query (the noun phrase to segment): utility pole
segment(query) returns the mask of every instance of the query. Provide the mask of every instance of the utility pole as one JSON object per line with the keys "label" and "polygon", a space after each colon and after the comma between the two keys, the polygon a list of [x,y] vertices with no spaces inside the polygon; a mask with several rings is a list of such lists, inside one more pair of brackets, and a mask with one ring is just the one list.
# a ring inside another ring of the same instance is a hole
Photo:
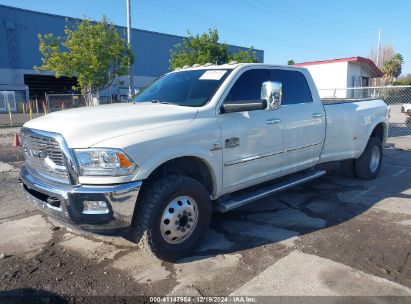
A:
{"label": "utility pole", "polygon": [[378,32],[378,37],[377,52],[376,64],[379,68],[380,66],[380,49],[381,33],[381,29],[379,29]]}
{"label": "utility pole", "polygon": [[[378,37],[377,48],[377,52],[376,65],[379,69],[380,67],[380,50],[381,34],[381,28],[379,28],[378,31]],[[374,86],[377,86],[379,81],[376,77],[374,80]]]}
{"label": "utility pole", "polygon": [[[126,0],[127,10],[127,41],[131,48],[131,3],[130,5],[131,0]],[[134,93],[133,82],[132,67],[129,63],[129,84],[128,93],[130,99]]]}

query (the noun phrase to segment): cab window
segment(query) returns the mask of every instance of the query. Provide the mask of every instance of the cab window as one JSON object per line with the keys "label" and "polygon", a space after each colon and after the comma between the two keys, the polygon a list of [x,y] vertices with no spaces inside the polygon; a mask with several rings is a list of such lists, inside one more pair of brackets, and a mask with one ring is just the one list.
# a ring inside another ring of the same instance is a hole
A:
{"label": "cab window", "polygon": [[228,101],[253,100],[257,100],[261,98],[261,91],[262,83],[270,80],[270,74],[268,70],[264,69],[253,69],[245,72],[239,77],[231,89],[225,100]]}

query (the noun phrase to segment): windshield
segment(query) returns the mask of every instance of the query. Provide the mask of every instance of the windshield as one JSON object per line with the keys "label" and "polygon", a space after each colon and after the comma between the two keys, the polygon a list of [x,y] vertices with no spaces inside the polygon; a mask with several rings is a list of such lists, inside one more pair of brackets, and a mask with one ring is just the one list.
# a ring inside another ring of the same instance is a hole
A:
{"label": "windshield", "polygon": [[199,107],[205,105],[231,71],[232,70],[198,70],[184,71],[167,74],[159,78],[142,90],[133,98],[132,102],[149,102],[170,103],[184,106]]}

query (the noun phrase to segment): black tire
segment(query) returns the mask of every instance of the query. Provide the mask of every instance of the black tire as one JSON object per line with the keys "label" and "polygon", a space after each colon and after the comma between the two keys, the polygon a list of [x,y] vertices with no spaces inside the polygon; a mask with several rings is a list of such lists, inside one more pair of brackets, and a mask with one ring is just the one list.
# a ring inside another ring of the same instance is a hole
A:
{"label": "black tire", "polygon": [[[361,179],[367,180],[371,180],[377,177],[380,170],[383,158],[383,153],[382,144],[381,140],[375,137],[371,137],[368,142],[366,147],[363,153],[359,158],[355,160],[355,169],[357,177]],[[372,166],[373,157],[373,153],[377,153],[376,150],[379,154],[378,163],[379,164]]]}
{"label": "black tire", "polygon": [[[176,175],[164,177],[154,181],[144,189],[137,203],[133,220],[133,238],[144,251],[161,259],[169,261],[174,261],[182,258],[190,254],[197,246],[203,237],[210,224],[212,209],[210,197],[209,193],[203,185],[194,179],[184,176]],[[182,239],[180,244],[172,244],[164,238],[168,237],[163,235],[160,226],[163,223],[162,218],[167,207],[172,201],[181,196],[186,196],[195,200],[197,219],[196,224],[191,233],[186,239]]]}
{"label": "black tire", "polygon": [[344,176],[349,178],[353,178],[357,177],[356,174],[355,164],[355,160],[353,159],[347,159],[349,160],[344,160],[340,162],[340,168],[341,172]]}

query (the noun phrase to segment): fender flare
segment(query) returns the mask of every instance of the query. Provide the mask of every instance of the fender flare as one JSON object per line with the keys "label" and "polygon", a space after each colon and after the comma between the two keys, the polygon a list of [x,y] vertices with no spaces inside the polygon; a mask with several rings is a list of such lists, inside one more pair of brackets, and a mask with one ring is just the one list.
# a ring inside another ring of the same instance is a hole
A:
{"label": "fender flare", "polygon": [[388,125],[386,121],[382,120],[375,123],[372,128],[369,129],[367,135],[365,143],[362,149],[361,148],[361,153],[358,155],[362,155],[362,154],[364,151],[368,142],[371,137],[372,134],[378,125],[382,124],[384,129],[383,132],[383,139],[382,141],[383,145],[385,144],[387,136],[388,136]]}
{"label": "fender flare", "polygon": [[185,145],[187,146],[174,147],[164,150],[160,153],[154,155],[150,158],[144,162],[144,163],[139,169],[134,179],[145,179],[149,177],[156,169],[167,162],[178,158],[189,157],[197,158],[205,164],[209,170],[212,179],[213,185],[213,196],[215,196],[221,191],[222,181],[222,175],[221,168],[217,165],[222,162],[222,153],[219,158],[219,155],[212,152],[202,149],[196,146],[189,146]]}

